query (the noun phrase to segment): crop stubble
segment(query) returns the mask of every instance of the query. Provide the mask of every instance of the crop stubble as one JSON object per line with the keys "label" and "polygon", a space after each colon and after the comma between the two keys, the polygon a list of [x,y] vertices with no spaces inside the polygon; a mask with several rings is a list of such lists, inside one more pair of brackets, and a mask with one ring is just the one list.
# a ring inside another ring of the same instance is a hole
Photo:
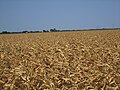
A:
{"label": "crop stubble", "polygon": [[107,30],[102,31],[98,30],[99,31],[83,31],[65,32],[45,33],[23,34],[12,34],[0,35],[0,90],[120,90],[120,30]]}

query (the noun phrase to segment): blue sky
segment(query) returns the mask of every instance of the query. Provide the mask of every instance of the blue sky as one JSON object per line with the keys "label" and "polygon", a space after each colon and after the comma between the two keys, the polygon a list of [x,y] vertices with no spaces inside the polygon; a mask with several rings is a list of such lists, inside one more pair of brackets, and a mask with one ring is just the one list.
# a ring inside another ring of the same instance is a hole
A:
{"label": "blue sky", "polygon": [[6,30],[9,31],[14,31],[33,30],[41,30],[45,29],[48,30],[52,28],[61,29],[79,29],[98,28],[116,27],[120,27],[120,0],[0,0],[0,31]]}

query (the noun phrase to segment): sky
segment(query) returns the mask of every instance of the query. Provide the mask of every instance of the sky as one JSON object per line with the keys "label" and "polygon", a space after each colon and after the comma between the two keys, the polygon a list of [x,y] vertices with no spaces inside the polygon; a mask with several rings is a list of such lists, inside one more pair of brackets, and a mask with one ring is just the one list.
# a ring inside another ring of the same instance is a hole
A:
{"label": "sky", "polygon": [[36,30],[48,30],[52,28],[61,29],[65,29],[70,30],[75,29],[73,30],[79,29],[83,29],[102,28],[120,28],[120,0],[0,0],[0,31],[20,31],[29,30],[27,31]]}

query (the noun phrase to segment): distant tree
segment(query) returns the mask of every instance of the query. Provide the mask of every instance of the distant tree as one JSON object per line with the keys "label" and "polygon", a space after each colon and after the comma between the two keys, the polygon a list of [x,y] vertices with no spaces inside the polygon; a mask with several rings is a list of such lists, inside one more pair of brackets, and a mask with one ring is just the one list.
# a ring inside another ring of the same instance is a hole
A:
{"label": "distant tree", "polygon": [[50,32],[53,32],[53,29],[50,29]]}
{"label": "distant tree", "polygon": [[47,30],[43,30],[43,32],[50,32]]}
{"label": "distant tree", "polygon": [[58,29],[57,31],[55,27],[54,29],[50,29],[50,32],[55,32],[59,31]]}
{"label": "distant tree", "polygon": [[55,27],[53,30],[56,31],[57,31]]}
{"label": "distant tree", "polygon": [[28,31],[22,31],[22,33],[28,33]]}
{"label": "distant tree", "polygon": [[3,31],[2,30],[2,34],[9,34],[11,32]]}
{"label": "distant tree", "polygon": [[43,32],[46,32],[46,30],[43,30]]}

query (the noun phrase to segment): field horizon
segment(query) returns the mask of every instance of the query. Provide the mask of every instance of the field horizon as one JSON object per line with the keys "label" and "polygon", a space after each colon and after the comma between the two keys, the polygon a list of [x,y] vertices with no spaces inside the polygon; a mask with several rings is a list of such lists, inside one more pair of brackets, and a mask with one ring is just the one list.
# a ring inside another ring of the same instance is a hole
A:
{"label": "field horizon", "polygon": [[[60,30],[55,28],[53,29],[52,30],[53,30],[55,31],[51,31],[51,29],[50,30],[42,30],[44,31],[40,30],[27,30],[21,31],[17,31],[11,32],[13,31],[8,31],[4,30],[0,32],[0,34],[16,34],[29,33],[36,33],[49,32],[66,32],[79,31],[92,31],[105,30],[109,30],[107,31],[112,30],[120,30],[120,28],[100,28],[92,29],[94,28],[88,29],[70,29],[72,30],[60,29]],[[55,29],[56,30],[54,30],[54,29]]]}
{"label": "field horizon", "polygon": [[60,32],[38,33],[13,34],[0,34],[0,90],[120,90],[120,29],[116,29],[118,30],[96,30],[72,31]]}

